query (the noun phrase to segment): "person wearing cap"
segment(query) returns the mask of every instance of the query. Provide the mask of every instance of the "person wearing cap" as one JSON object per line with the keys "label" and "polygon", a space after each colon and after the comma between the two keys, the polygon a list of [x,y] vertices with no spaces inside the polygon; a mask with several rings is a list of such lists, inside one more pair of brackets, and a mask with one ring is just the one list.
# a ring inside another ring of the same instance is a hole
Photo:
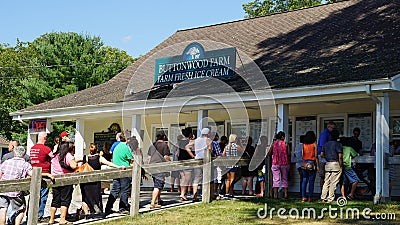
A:
{"label": "person wearing cap", "polygon": [[[13,150],[14,158],[7,160],[1,164],[0,169],[0,181],[7,180],[21,179],[28,176],[32,176],[32,166],[27,162],[23,158],[26,153],[26,149],[22,146],[18,146]],[[20,190],[14,192],[0,193],[0,224],[6,224],[6,215],[8,206],[11,206],[12,211],[11,215],[16,218],[8,218],[16,221],[12,221],[13,224],[21,224],[26,206],[25,198]]]}
{"label": "person wearing cap", "polygon": [[69,140],[69,136],[68,138],[69,132],[65,131],[64,131],[59,135],[61,139],[61,141],[63,141],[64,142]]}
{"label": "person wearing cap", "polygon": [[[197,159],[203,159],[205,151],[209,151],[211,155],[212,151],[212,141],[210,138],[210,129],[208,128],[203,128],[201,131],[201,136],[197,138],[193,141],[190,141],[188,145],[185,147],[187,151],[190,151],[191,149],[195,149],[195,153],[194,158]],[[198,184],[203,181],[202,180],[202,167],[198,168],[194,169],[193,192],[193,202],[195,202],[199,201],[198,196],[197,198]]]}

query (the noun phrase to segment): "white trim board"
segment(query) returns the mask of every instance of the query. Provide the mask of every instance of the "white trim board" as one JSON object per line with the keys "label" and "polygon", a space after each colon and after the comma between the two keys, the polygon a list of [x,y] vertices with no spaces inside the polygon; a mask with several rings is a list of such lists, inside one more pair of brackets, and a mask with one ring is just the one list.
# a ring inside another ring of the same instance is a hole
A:
{"label": "white trim board", "polygon": [[16,112],[10,113],[14,120],[29,120],[39,118],[52,118],[73,117],[75,118],[105,113],[112,114],[117,114],[123,112],[127,112],[137,114],[143,114],[149,112],[155,113],[160,112],[161,109],[167,111],[175,111],[183,105],[201,109],[211,109],[219,104],[229,104],[231,108],[242,107],[244,103],[256,103],[262,105],[270,105],[276,102],[288,104],[293,103],[323,101],[337,99],[346,99],[369,98],[365,92],[367,85],[371,85],[371,90],[375,92],[384,91],[392,91],[392,85],[389,79],[384,79],[367,82],[356,82],[319,86],[313,86],[273,90],[258,90],[250,92],[244,92],[229,94],[218,94],[206,96],[197,96],[189,101],[187,97],[182,97],[170,99],[166,102],[165,99],[158,99],[144,100],[128,102],[112,103],[103,104],[44,110]]}

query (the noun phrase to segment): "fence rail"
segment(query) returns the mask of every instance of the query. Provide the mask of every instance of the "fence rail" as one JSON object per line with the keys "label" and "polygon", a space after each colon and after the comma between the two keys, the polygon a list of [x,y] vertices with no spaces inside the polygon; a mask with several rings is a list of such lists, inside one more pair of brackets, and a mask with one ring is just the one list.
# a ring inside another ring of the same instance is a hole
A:
{"label": "fence rail", "polygon": [[[150,174],[196,168],[203,167],[203,194],[202,201],[208,204],[211,200],[210,183],[212,179],[212,167],[217,166],[227,166],[238,165],[240,166],[249,165],[250,160],[237,157],[229,157],[219,158],[212,160],[209,154],[205,154],[205,158],[200,160],[190,160],[169,162],[141,165],[137,163],[130,167],[99,170],[88,172],[75,173],[60,175],[56,175],[54,182],[46,178],[42,179],[42,169],[37,167],[33,168],[33,174],[32,178],[27,178],[15,180],[0,181],[0,189],[2,193],[6,192],[30,190],[29,211],[28,224],[36,225],[40,196],[40,189],[44,187],[54,187],[92,182],[107,180],[125,177],[132,177],[132,185],[131,198],[132,204],[130,214],[132,216],[138,215],[139,209],[140,186],[141,168]],[[359,163],[375,163],[375,156],[359,156],[355,161]],[[400,156],[386,157],[387,164],[400,164]],[[140,162],[136,155],[135,162]],[[270,177],[270,174],[265,175]],[[266,161],[268,166],[268,159]]]}

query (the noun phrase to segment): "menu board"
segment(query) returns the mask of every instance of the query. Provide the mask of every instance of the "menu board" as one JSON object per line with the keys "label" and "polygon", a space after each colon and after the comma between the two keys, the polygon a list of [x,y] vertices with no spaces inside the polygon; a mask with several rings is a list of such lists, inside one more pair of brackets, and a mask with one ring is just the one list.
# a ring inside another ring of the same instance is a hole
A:
{"label": "menu board", "polygon": [[260,137],[264,135],[265,136],[267,136],[267,132],[268,126],[267,120],[251,120],[249,123],[250,134],[249,134],[253,139],[253,145],[260,144],[259,141],[260,141]]}
{"label": "menu board", "polygon": [[362,114],[349,114],[348,117],[348,133],[351,137],[353,133],[353,129],[356,127],[360,128],[361,131],[359,139],[362,143],[364,152],[369,152],[371,146],[373,142],[372,118],[372,117],[371,113],[366,113]]}
{"label": "menu board", "polygon": [[231,124],[231,134],[236,134],[238,139],[242,139],[244,140],[247,136],[247,127],[245,123],[241,124],[239,123],[237,124]]}
{"label": "menu board", "polygon": [[103,150],[104,144],[105,142],[109,142],[112,145],[116,140],[116,133],[110,132],[100,132],[98,133],[94,133],[94,144],[95,142],[98,146],[98,150],[101,151]]}
{"label": "menu board", "polygon": [[172,150],[176,149],[178,145],[177,144],[177,137],[182,134],[181,130],[185,128],[184,123],[183,125],[175,124],[171,124],[170,128],[169,137],[169,148]]}
{"label": "menu board", "polygon": [[317,124],[316,121],[316,117],[312,116],[310,117],[296,117],[296,125],[295,129],[296,133],[295,140],[295,144],[296,146],[299,142],[300,144],[300,137],[301,135],[305,135],[307,131],[313,131],[316,133]]}
{"label": "menu board", "polygon": [[[153,127],[152,134],[153,139],[152,141],[151,139],[152,143],[156,141],[156,136],[159,131],[163,131],[166,136],[169,137],[170,137],[169,134],[169,128],[167,127]],[[168,144],[169,139],[167,142]]]}
{"label": "menu board", "polygon": [[395,140],[399,140],[400,138],[400,117],[393,117],[392,116],[391,121],[390,127],[392,131],[394,141]]}
{"label": "menu board", "polygon": [[219,122],[209,121],[208,124],[208,126],[211,130],[211,132],[217,132],[219,137],[224,136],[225,134],[225,127],[224,122]]}
{"label": "menu board", "polygon": [[225,133],[225,126],[222,122],[222,124],[218,124],[216,125],[217,127],[217,132],[220,138],[222,136],[226,136]]}

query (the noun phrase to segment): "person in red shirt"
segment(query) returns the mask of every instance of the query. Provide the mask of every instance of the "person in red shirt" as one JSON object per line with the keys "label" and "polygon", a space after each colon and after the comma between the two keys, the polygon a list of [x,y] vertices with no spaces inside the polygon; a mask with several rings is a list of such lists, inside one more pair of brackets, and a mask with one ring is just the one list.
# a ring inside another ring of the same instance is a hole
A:
{"label": "person in red shirt", "polygon": [[[47,146],[45,144],[47,140],[47,132],[41,132],[38,136],[38,140],[36,144],[30,149],[30,158],[32,167],[42,167],[42,176],[47,176],[53,179],[55,178],[51,174],[51,160],[53,157],[53,153],[51,149]],[[49,187],[41,188],[38,216],[38,222],[45,222],[43,218],[44,212],[45,207],[49,192]]]}

